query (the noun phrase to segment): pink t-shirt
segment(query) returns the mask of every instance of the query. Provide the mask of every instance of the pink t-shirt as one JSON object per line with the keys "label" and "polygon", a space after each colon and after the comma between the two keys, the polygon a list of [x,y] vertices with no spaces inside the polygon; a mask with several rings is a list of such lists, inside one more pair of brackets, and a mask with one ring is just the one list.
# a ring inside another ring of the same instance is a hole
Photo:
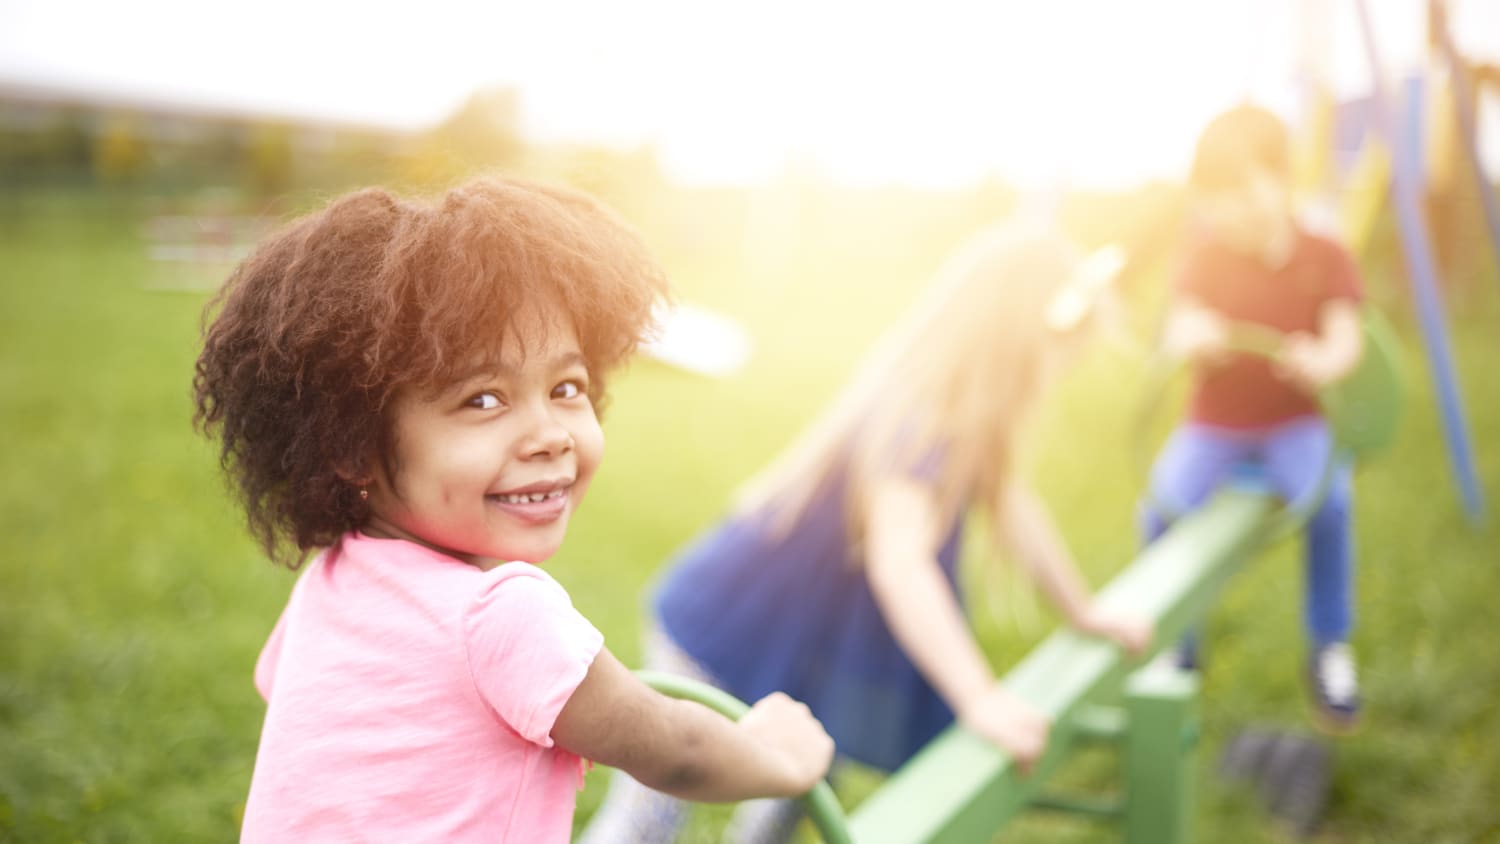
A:
{"label": "pink t-shirt", "polygon": [[555,720],[602,646],[602,635],[575,610],[562,587],[534,564],[508,563],[486,572],[415,543],[350,534],[306,567],[257,662],[254,679],[268,706],[244,818],[242,842],[400,841],[567,842],[584,762],[549,738]]}

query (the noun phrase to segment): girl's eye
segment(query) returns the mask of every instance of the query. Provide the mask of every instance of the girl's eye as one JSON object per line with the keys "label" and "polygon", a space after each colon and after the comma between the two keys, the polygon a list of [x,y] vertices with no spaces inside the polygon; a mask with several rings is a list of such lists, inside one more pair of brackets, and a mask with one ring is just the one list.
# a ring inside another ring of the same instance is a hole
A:
{"label": "girl's eye", "polygon": [[552,398],[563,399],[571,399],[583,394],[584,390],[580,382],[573,380],[569,380],[561,383],[554,387],[552,393]]}
{"label": "girl's eye", "polygon": [[483,392],[473,396],[466,401],[466,406],[484,410],[492,410],[500,408],[502,403],[498,396],[492,392]]}

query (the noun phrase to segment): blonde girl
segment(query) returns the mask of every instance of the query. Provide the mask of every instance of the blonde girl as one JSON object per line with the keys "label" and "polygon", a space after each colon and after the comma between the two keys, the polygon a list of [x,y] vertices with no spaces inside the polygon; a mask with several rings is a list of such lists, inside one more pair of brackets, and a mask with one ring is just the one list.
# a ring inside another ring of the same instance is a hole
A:
{"label": "blonde girl", "polygon": [[[823,415],[743,490],[726,519],[683,549],[660,580],[653,602],[658,629],[647,641],[647,662],[713,682],[744,698],[780,689],[807,702],[833,736],[840,756],[891,771],[955,719],[1005,749],[1025,767],[1041,754],[1050,725],[1035,709],[1000,686],[967,626],[956,573],[960,534],[970,510],[989,520],[1006,556],[1014,557],[1077,630],[1110,638],[1134,653],[1145,649],[1151,634],[1147,622],[1102,611],[1094,602],[1043,504],[1014,471],[1019,432],[1030,408],[1087,336],[1110,270],[1084,258],[1064,238],[1031,228],[1008,224],[982,233],[955,253],[903,320],[883,339]],[[589,842],[669,840],[680,821],[680,805],[619,776],[585,840]],[[743,806],[731,827],[737,840],[784,841],[798,815],[789,800]]]}

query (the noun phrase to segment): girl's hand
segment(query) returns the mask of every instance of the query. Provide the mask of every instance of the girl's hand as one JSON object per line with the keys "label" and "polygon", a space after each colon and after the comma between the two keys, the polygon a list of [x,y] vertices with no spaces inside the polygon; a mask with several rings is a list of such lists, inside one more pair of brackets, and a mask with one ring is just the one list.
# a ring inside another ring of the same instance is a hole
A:
{"label": "girl's hand", "polygon": [[965,703],[957,714],[960,722],[968,729],[997,745],[1009,754],[1022,774],[1029,773],[1045,749],[1051,725],[1046,717],[1001,686],[997,684]]}
{"label": "girl's hand", "polygon": [[1276,371],[1282,378],[1308,393],[1315,393],[1335,380],[1339,373],[1334,370],[1317,336],[1305,333],[1295,333],[1286,338],[1273,364]]}
{"label": "girl's hand", "polygon": [[1176,356],[1211,366],[1216,366],[1226,361],[1230,355],[1228,327],[1223,319],[1214,312],[1202,306],[1188,306],[1174,312],[1169,329],[1169,345]]}
{"label": "girl's hand", "polygon": [[755,703],[736,724],[761,745],[770,755],[773,767],[782,770],[784,781],[780,796],[791,797],[800,796],[813,788],[828,772],[834,753],[834,742],[806,705],[779,692],[774,692]]}
{"label": "girl's hand", "polygon": [[1130,614],[1104,610],[1093,604],[1074,625],[1080,632],[1105,638],[1115,642],[1133,657],[1140,657],[1148,650],[1154,636],[1154,625],[1148,620]]}

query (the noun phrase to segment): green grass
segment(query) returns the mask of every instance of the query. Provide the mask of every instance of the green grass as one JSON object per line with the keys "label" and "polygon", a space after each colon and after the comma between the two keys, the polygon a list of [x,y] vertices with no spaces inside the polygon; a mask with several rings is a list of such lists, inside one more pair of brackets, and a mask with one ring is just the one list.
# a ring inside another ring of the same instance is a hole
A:
{"label": "green grass", "polygon": [[[260,559],[217,475],[214,452],[191,432],[188,388],[203,294],[150,291],[154,272],[130,217],[89,199],[13,202],[0,210],[0,531],[0,841],[221,841],[235,838],[264,708],[250,683],[252,663],[295,578]],[[805,238],[781,256],[691,251],[664,230],[652,236],[689,299],[742,316],[759,344],[752,366],[728,380],[704,380],[642,359],[618,379],[606,421],[609,456],[563,551],[549,566],[626,662],[637,660],[643,588],[674,548],[718,517],[731,489],[775,451],[835,388],[859,354],[978,213],[920,222],[892,210],[877,237]],[[1359,628],[1368,717],[1362,733],[1337,743],[1333,802],[1319,841],[1460,842],[1499,838],[1500,684],[1491,638],[1500,583],[1500,530],[1467,525],[1459,509],[1415,329],[1396,313],[1412,352],[1412,396],[1398,444],[1358,477]],[[1216,756],[1235,729],[1257,722],[1306,729],[1301,678],[1300,567],[1292,542],[1253,562],[1209,619],[1197,817],[1199,841],[1284,841],[1249,796],[1215,779]],[[1099,350],[1063,383],[1032,426],[1028,471],[1047,497],[1092,582],[1102,583],[1132,556],[1139,462],[1126,433],[1140,383],[1140,361]],[[1480,472],[1495,505],[1500,491],[1500,391],[1485,368],[1494,362],[1500,291],[1492,276],[1475,280],[1449,311]],[[1011,579],[1001,578],[1003,617],[981,612],[975,626],[1002,671],[1056,623]],[[1028,816],[1000,836],[1001,841],[1113,842],[1113,830],[1083,821]],[[1398,266],[1370,266],[1372,283],[1390,303],[1404,302]],[[1109,760],[1084,758],[1071,779],[1103,780]],[[693,840],[708,840],[724,811],[710,809],[691,830]],[[580,798],[580,823],[603,794],[601,771]],[[878,783],[866,773],[844,790],[851,802]]]}

